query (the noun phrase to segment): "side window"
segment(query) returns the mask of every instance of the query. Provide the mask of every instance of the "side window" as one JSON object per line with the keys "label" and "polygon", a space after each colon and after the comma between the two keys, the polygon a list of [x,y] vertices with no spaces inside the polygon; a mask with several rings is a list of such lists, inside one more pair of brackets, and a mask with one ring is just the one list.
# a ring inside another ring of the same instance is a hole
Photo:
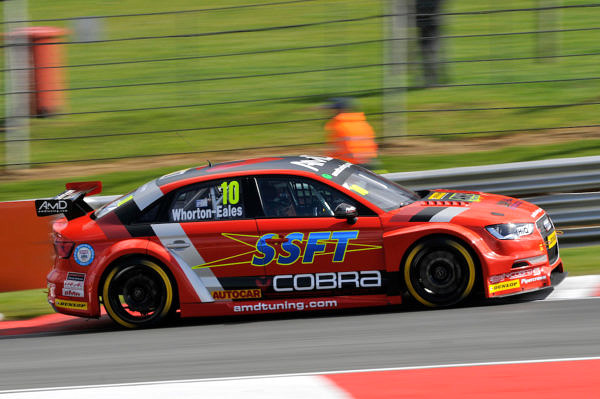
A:
{"label": "side window", "polygon": [[338,191],[318,182],[299,178],[265,177],[259,177],[257,180],[265,216],[268,217],[333,217],[335,208],[341,203],[344,202],[351,205],[358,206],[355,201]]}
{"label": "side window", "polygon": [[258,178],[257,181],[264,213],[266,217],[291,217],[298,216],[297,211],[297,200],[292,199],[291,185],[291,181],[284,178]]}
{"label": "side window", "polygon": [[245,218],[246,213],[244,208],[242,192],[242,185],[240,181],[233,179],[228,179],[205,183],[197,184],[179,189],[175,194],[168,209],[168,216],[167,218],[169,222],[190,222],[223,220],[240,219]]}
{"label": "side window", "polygon": [[331,188],[321,183],[315,182],[315,188],[317,191],[324,199],[329,205],[333,212],[339,204],[344,203],[360,208],[359,204],[357,202],[338,191]]}

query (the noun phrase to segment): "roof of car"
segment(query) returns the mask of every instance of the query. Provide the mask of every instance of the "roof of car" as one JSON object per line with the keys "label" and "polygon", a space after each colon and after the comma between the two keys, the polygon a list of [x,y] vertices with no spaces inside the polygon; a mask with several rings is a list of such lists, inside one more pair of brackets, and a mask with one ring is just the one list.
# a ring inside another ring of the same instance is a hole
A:
{"label": "roof of car", "polygon": [[339,167],[348,163],[331,157],[319,156],[301,155],[299,156],[269,157],[227,162],[182,170],[165,175],[159,178],[157,182],[159,186],[186,179],[214,174],[244,172],[272,170],[284,170],[312,172],[316,174],[331,174]]}

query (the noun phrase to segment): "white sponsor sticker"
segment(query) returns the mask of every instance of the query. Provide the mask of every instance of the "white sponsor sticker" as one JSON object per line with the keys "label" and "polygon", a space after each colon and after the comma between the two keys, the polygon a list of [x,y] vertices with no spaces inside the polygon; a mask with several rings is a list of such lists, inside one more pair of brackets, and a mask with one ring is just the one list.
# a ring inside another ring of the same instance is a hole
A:
{"label": "white sponsor sticker", "polygon": [[273,287],[276,292],[283,292],[336,289],[349,288],[368,288],[381,287],[382,279],[380,271],[375,270],[371,271],[352,271],[332,273],[301,274],[289,275],[276,275],[273,279]]}
{"label": "white sponsor sticker", "polygon": [[78,290],[63,288],[62,291],[62,296],[69,297],[75,297],[82,298],[84,297],[84,293],[83,290]]}
{"label": "white sponsor sticker", "polygon": [[243,217],[243,208],[240,206],[224,205],[219,205],[214,209],[197,208],[192,210],[176,209],[171,209],[171,216],[173,222],[178,222],[219,219],[235,217]]}
{"label": "white sponsor sticker", "polygon": [[336,177],[344,170],[352,166],[352,164],[348,162],[349,163],[345,163],[337,168],[332,172],[332,176]]}
{"label": "white sponsor sticker", "polygon": [[336,300],[306,300],[290,301],[287,300],[283,301],[257,302],[252,304],[234,305],[233,312],[258,312],[281,311],[298,311],[334,308],[338,307],[338,304]]}
{"label": "white sponsor sticker", "polygon": [[535,219],[540,213],[543,213],[543,209],[541,208],[539,208],[535,210],[531,215],[531,217]]}
{"label": "white sponsor sticker", "polygon": [[515,279],[532,276],[539,276],[543,271],[539,268],[535,268],[533,269],[529,269],[520,271],[516,271],[502,274],[493,276],[489,278],[490,283],[494,284],[502,281]]}
{"label": "white sponsor sticker", "polygon": [[300,157],[305,159],[297,161],[292,161],[291,164],[307,168],[316,172],[327,162],[334,158],[327,157],[302,155]]}
{"label": "white sponsor sticker", "polygon": [[545,281],[547,278],[548,277],[544,275],[542,276],[535,277],[529,278],[522,278],[521,280],[521,284],[528,284],[534,282],[541,281]]}
{"label": "white sponsor sticker", "polygon": [[69,272],[67,275],[67,278],[63,283],[62,295],[72,297],[84,297],[84,285],[86,274],[82,273]]}
{"label": "white sponsor sticker", "polygon": [[182,169],[162,176],[159,180],[167,179],[168,178],[173,177],[184,174],[189,169]]}
{"label": "white sponsor sticker", "polygon": [[208,198],[204,198],[196,200],[196,207],[199,208],[204,208],[208,207]]}
{"label": "white sponsor sticker", "polygon": [[68,202],[64,200],[45,200],[47,201],[42,201],[38,207],[37,212],[40,213],[46,213],[50,214],[68,210]]}

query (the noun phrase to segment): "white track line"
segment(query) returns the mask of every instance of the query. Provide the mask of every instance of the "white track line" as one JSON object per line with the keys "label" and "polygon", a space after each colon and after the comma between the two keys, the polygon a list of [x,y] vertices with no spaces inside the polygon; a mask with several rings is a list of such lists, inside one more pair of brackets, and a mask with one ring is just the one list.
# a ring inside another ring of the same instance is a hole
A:
{"label": "white track line", "polygon": [[98,385],[78,386],[0,391],[0,399],[52,399],[56,398],[67,399],[82,399],[118,398],[122,397],[133,398],[163,399],[167,397],[181,397],[185,398],[204,397],[214,394],[221,398],[257,397],[264,398],[330,398],[334,399],[350,397],[323,376],[336,374],[445,368],[523,364],[594,360],[600,360],[600,356],[590,357],[537,359],[509,361],[463,363],[400,367],[344,370],[238,377],[161,381]]}
{"label": "white track line", "polygon": [[264,378],[171,382],[113,386],[104,386],[48,390],[7,393],[0,392],[0,399],[79,399],[134,398],[154,399],[175,398],[245,398],[278,399],[283,398],[298,399],[315,398],[338,399],[348,399],[352,397],[326,378],[312,375],[313,376],[290,376],[275,378]]}

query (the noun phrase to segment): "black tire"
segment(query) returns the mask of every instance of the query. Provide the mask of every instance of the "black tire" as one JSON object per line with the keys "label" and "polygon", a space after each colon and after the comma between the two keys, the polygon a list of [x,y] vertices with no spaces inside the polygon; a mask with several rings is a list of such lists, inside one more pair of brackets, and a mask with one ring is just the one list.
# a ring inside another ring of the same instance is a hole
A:
{"label": "black tire", "polygon": [[411,296],[420,303],[429,307],[446,307],[459,303],[468,297],[471,293],[475,284],[476,274],[475,262],[471,253],[464,245],[455,240],[448,238],[440,238],[438,239],[431,239],[418,244],[409,251],[404,263],[404,279],[408,290]]}
{"label": "black tire", "polygon": [[176,310],[176,297],[171,280],[163,268],[150,260],[138,258],[131,258],[113,267],[108,273],[103,283],[102,294],[104,306],[110,318],[118,324],[127,328],[134,328],[156,326],[168,319]]}

